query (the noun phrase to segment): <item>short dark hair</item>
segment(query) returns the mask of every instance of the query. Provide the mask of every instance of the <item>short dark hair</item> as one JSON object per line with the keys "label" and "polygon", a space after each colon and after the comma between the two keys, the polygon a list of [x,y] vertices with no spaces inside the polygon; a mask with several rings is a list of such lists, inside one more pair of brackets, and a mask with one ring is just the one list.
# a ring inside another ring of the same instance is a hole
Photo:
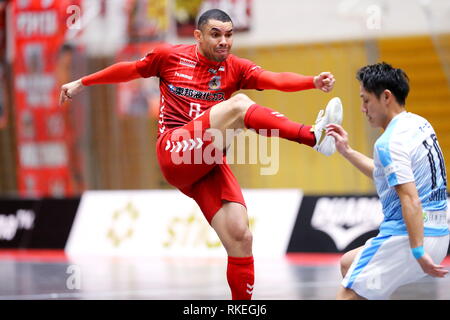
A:
{"label": "short dark hair", "polygon": [[209,20],[217,20],[223,22],[232,22],[232,21],[229,15],[223,11],[219,9],[210,9],[203,13],[199,18],[197,24],[197,29],[201,29],[204,25],[208,23]]}
{"label": "short dark hair", "polygon": [[398,68],[394,68],[389,64],[385,62],[369,65],[360,68],[357,72],[356,77],[366,91],[373,93],[379,98],[382,92],[387,89],[392,92],[396,100],[400,105],[404,106],[409,92],[409,78],[403,70]]}

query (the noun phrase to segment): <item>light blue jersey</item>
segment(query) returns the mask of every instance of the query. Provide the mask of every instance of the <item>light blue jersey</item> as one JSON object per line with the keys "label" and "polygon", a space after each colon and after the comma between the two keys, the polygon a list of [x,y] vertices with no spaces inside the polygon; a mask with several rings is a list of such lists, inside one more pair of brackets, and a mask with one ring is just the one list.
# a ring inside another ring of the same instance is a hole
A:
{"label": "light blue jersey", "polygon": [[441,236],[449,233],[446,215],[447,207],[446,172],[444,159],[434,130],[429,122],[422,117],[405,111],[394,117],[388,125],[385,131],[377,140],[374,147],[374,162],[375,168],[373,174],[375,185],[382,204],[384,219],[380,227],[380,235],[407,235],[407,230],[403,218],[400,200],[394,186],[410,182],[415,182],[424,213],[424,236]]}

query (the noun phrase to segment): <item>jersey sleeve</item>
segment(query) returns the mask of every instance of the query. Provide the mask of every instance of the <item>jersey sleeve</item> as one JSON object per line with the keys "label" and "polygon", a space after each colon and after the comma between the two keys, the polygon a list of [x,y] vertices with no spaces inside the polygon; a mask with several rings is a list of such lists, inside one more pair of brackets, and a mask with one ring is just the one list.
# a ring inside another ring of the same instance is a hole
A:
{"label": "jersey sleeve", "polygon": [[164,44],[156,47],[151,51],[144,57],[138,61],[136,61],[136,68],[139,74],[144,78],[155,76],[159,76],[160,71],[162,66],[171,52],[172,45]]}
{"label": "jersey sleeve", "polygon": [[253,62],[252,61],[234,56],[233,63],[234,63],[239,74],[237,76],[239,80],[238,87],[240,89],[261,89],[257,87],[257,82],[259,75],[265,70]]}
{"label": "jersey sleeve", "polygon": [[398,139],[387,140],[381,141],[376,143],[375,148],[384,170],[384,174],[389,187],[392,187],[406,183],[415,181],[413,171],[411,165],[411,158],[407,146]]}

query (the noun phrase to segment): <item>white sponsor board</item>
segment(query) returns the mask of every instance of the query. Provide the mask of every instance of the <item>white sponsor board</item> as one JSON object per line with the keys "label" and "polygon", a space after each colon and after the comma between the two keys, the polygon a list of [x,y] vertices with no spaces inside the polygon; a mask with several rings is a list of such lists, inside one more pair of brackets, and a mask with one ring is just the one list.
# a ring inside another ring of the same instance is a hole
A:
{"label": "white sponsor board", "polygon": [[[148,191],[90,191],[83,194],[65,250],[70,255],[82,254],[87,255],[148,256],[224,256],[226,253],[217,236],[206,220],[195,202],[176,190],[152,190]],[[290,189],[261,189],[243,191],[247,206],[253,238],[253,256],[277,256],[285,254],[303,195],[301,191]]]}

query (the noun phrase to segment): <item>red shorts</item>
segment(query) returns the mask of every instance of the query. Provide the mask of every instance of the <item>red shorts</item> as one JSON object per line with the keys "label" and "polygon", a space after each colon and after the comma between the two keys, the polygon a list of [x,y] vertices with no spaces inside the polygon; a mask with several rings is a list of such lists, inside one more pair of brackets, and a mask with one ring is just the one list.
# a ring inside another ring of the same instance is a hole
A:
{"label": "red shorts", "polygon": [[162,134],[157,140],[156,147],[158,161],[162,172],[167,181],[182,192],[196,201],[209,223],[217,212],[222,206],[224,201],[236,202],[246,206],[241,189],[229,166],[226,162],[224,153],[213,146],[211,136],[205,131],[210,128],[209,109],[201,116],[180,127],[171,129]]}

